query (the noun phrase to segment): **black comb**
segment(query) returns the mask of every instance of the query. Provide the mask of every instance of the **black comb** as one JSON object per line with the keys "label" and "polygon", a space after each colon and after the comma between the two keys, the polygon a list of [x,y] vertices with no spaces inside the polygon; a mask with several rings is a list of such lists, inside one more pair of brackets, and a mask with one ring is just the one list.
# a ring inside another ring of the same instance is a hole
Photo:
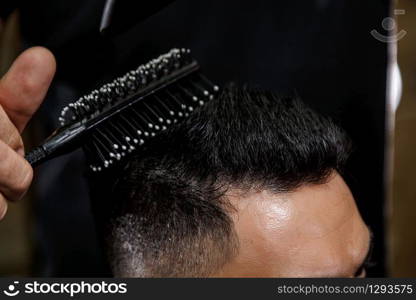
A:
{"label": "black comb", "polygon": [[201,74],[197,61],[192,58],[188,49],[173,49],[167,53],[131,71],[63,108],[59,119],[61,126],[44,143],[27,154],[26,159],[34,166],[52,158],[68,153],[80,147],[84,147],[91,170],[96,172],[108,167],[134,151],[160,132],[187,117],[198,107],[213,99],[220,89]]}

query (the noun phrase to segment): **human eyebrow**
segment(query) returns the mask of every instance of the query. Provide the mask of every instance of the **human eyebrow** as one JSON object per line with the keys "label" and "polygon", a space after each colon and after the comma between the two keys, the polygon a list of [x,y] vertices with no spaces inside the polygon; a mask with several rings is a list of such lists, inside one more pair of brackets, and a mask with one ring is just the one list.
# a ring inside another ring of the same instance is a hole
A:
{"label": "human eyebrow", "polygon": [[372,256],[374,245],[374,235],[371,229],[369,228],[368,227],[370,235],[368,248],[367,253],[362,262],[356,270],[356,271],[354,274],[355,277],[359,276],[362,272],[363,270],[371,267],[375,265],[375,264],[372,260]]}

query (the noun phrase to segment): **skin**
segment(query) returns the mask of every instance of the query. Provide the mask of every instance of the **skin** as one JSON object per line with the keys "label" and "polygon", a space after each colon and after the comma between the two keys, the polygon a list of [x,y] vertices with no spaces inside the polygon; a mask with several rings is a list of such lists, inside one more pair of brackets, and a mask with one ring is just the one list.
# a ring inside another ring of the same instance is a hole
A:
{"label": "skin", "polygon": [[227,195],[236,209],[231,214],[240,243],[240,247],[238,255],[213,277],[365,277],[365,271],[360,267],[365,259],[369,250],[370,238],[370,232],[360,215],[353,197],[347,185],[338,173],[334,172],[324,184],[302,186],[293,192],[284,194],[273,194],[267,191],[253,191],[246,193],[234,190]]}
{"label": "skin", "polygon": [[34,47],[23,52],[14,62],[8,71],[0,81],[0,221],[6,214],[9,201],[17,201],[23,196],[29,187],[33,177],[33,171],[30,165],[24,158],[24,147],[21,135],[27,123],[36,111],[43,100],[53,78],[56,68],[56,63],[54,57],[50,51],[41,47]]}

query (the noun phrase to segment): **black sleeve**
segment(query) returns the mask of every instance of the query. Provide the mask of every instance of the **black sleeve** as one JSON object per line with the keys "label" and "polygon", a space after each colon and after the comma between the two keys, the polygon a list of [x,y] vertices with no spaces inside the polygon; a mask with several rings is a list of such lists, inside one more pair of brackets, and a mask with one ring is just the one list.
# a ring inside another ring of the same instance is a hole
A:
{"label": "black sleeve", "polygon": [[1,0],[0,3],[0,19],[5,19],[18,7],[18,3],[21,1],[11,0]]}

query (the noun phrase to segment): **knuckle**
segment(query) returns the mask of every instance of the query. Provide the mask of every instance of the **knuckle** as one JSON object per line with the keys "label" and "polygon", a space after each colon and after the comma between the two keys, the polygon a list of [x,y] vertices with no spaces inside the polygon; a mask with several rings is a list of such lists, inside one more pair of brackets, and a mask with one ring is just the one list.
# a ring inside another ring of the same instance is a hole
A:
{"label": "knuckle", "polygon": [[6,201],[2,195],[0,195],[0,220],[2,220],[5,216],[7,212],[8,206],[7,202]]}
{"label": "knuckle", "polygon": [[17,129],[14,125],[10,120],[1,105],[0,106],[0,138],[1,140],[12,148],[16,150],[18,150],[22,149],[23,143],[22,139]]}
{"label": "knuckle", "polygon": [[11,128],[11,134],[9,135],[9,139],[7,143],[11,148],[17,151],[19,150],[19,151],[23,149],[23,141],[20,135],[19,133],[18,135],[17,129],[13,128],[12,130]]}
{"label": "knuckle", "polygon": [[2,158],[0,165],[0,181],[3,187],[3,191],[7,196],[11,200],[16,200],[22,197],[28,188],[32,180],[33,176],[33,170],[29,163],[21,156],[16,153],[9,147],[3,145],[0,150]]}
{"label": "knuckle", "polygon": [[2,159],[2,177],[7,178],[11,178],[16,170],[15,169],[15,162],[16,158],[14,156],[14,152],[6,145],[2,145],[1,153]]}

